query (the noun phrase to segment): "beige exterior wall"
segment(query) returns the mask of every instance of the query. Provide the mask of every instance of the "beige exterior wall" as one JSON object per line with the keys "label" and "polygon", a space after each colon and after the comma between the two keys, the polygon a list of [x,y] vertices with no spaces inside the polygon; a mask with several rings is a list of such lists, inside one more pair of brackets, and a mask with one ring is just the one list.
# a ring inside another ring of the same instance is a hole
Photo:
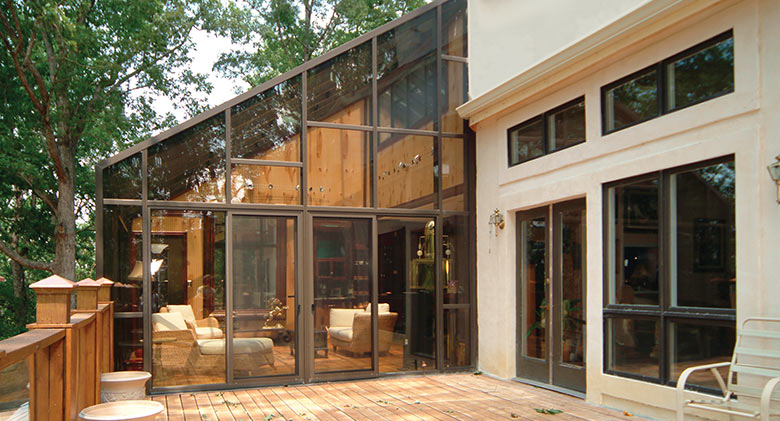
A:
{"label": "beige exterior wall", "polygon": [[[516,240],[515,212],[582,196],[587,201],[587,400],[660,419],[672,419],[675,402],[674,388],[603,374],[603,305],[602,184],[613,181],[734,153],[736,170],[737,280],[737,321],[753,315],[779,316],[780,262],[776,246],[780,233],[780,206],[777,202],[777,190],[765,167],[780,153],[780,44],[780,2],[769,0],[710,2],[691,17],[664,25],[664,20],[632,35],[635,40],[571,77],[558,81],[541,77],[536,87],[529,87],[513,97],[500,99],[500,110],[472,126],[477,134],[477,210],[479,369],[502,378],[516,377]],[[600,87],[686,49],[733,27],[734,34],[735,92],[604,136],[601,135]],[[587,142],[510,168],[507,164],[507,129],[584,94],[586,106]],[[480,33],[482,25],[490,26],[490,17],[511,15],[498,9],[486,14],[487,2],[472,1],[469,5],[472,98],[510,78],[535,69],[518,65],[496,47],[480,53],[493,55],[486,63],[476,59],[489,38],[494,41],[505,37]],[[489,232],[488,217],[496,207],[506,215],[506,228],[497,235]],[[496,67],[512,68],[512,74],[500,74]]]}

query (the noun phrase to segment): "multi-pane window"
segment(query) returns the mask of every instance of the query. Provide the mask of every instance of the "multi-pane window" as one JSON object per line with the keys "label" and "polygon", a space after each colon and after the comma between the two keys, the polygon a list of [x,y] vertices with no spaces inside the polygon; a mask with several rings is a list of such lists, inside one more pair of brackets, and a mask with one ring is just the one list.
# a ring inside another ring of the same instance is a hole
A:
{"label": "multi-pane window", "polygon": [[584,96],[575,100],[528,120],[513,127],[508,130],[508,161],[511,166],[581,143],[585,141],[585,113]]}
{"label": "multi-pane window", "polygon": [[[607,372],[668,384],[674,382],[686,367],[727,359],[733,348],[735,329],[736,256],[735,201],[735,175],[733,158],[729,157],[616,182],[605,187],[605,209],[607,220],[605,232],[605,366]],[[699,386],[717,388],[715,384],[703,378],[692,381]]]}
{"label": "multi-pane window", "polygon": [[602,104],[603,130],[605,134],[625,128],[670,112],[732,92],[734,88],[733,34],[730,30],[667,59],[603,87],[602,88]]}

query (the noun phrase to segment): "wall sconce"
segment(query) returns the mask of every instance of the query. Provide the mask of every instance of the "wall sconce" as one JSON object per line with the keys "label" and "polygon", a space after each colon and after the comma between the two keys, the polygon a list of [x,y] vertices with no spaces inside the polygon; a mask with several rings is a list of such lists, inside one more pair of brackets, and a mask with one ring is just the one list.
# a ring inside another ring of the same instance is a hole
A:
{"label": "wall sconce", "polygon": [[776,161],[768,166],[767,168],[773,181],[776,183],[778,190],[778,203],[780,203],[780,155],[775,157]]}
{"label": "wall sconce", "polygon": [[498,236],[499,229],[504,229],[505,225],[505,221],[504,216],[499,210],[500,209],[495,209],[489,218],[489,223],[491,232],[493,231],[493,227],[495,227],[495,235]]}

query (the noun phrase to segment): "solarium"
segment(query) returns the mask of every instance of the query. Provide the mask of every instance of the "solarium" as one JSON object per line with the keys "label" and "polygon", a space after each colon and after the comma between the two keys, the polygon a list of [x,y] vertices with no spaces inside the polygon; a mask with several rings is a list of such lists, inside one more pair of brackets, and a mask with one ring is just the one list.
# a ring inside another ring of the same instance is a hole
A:
{"label": "solarium", "polygon": [[473,367],[475,355],[474,155],[472,134],[454,110],[466,100],[466,0],[434,2],[299,67],[182,124],[102,162],[97,169],[97,274],[116,281],[113,294],[116,305],[115,370],[145,369],[153,373],[152,390],[194,389],[367,377],[421,370],[461,370]]}

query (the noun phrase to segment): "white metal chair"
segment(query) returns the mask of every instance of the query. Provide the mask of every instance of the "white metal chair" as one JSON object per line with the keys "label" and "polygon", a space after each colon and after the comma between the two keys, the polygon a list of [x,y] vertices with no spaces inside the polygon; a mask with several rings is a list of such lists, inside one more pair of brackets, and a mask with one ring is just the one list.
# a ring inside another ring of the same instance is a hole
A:
{"label": "white metal chair", "polygon": [[[744,320],[737,333],[737,340],[731,362],[724,362],[691,367],[682,372],[677,383],[677,421],[684,421],[684,408],[689,408],[748,418],[759,419],[763,421],[769,421],[771,416],[780,416],[780,412],[771,408],[772,401],[780,401],[780,394],[773,392],[780,381],[780,318],[751,317]],[[708,370],[713,374],[724,396],[710,399],[685,399],[685,383],[692,373],[701,370]],[[717,369],[723,367],[729,367],[728,382],[724,381]]]}

